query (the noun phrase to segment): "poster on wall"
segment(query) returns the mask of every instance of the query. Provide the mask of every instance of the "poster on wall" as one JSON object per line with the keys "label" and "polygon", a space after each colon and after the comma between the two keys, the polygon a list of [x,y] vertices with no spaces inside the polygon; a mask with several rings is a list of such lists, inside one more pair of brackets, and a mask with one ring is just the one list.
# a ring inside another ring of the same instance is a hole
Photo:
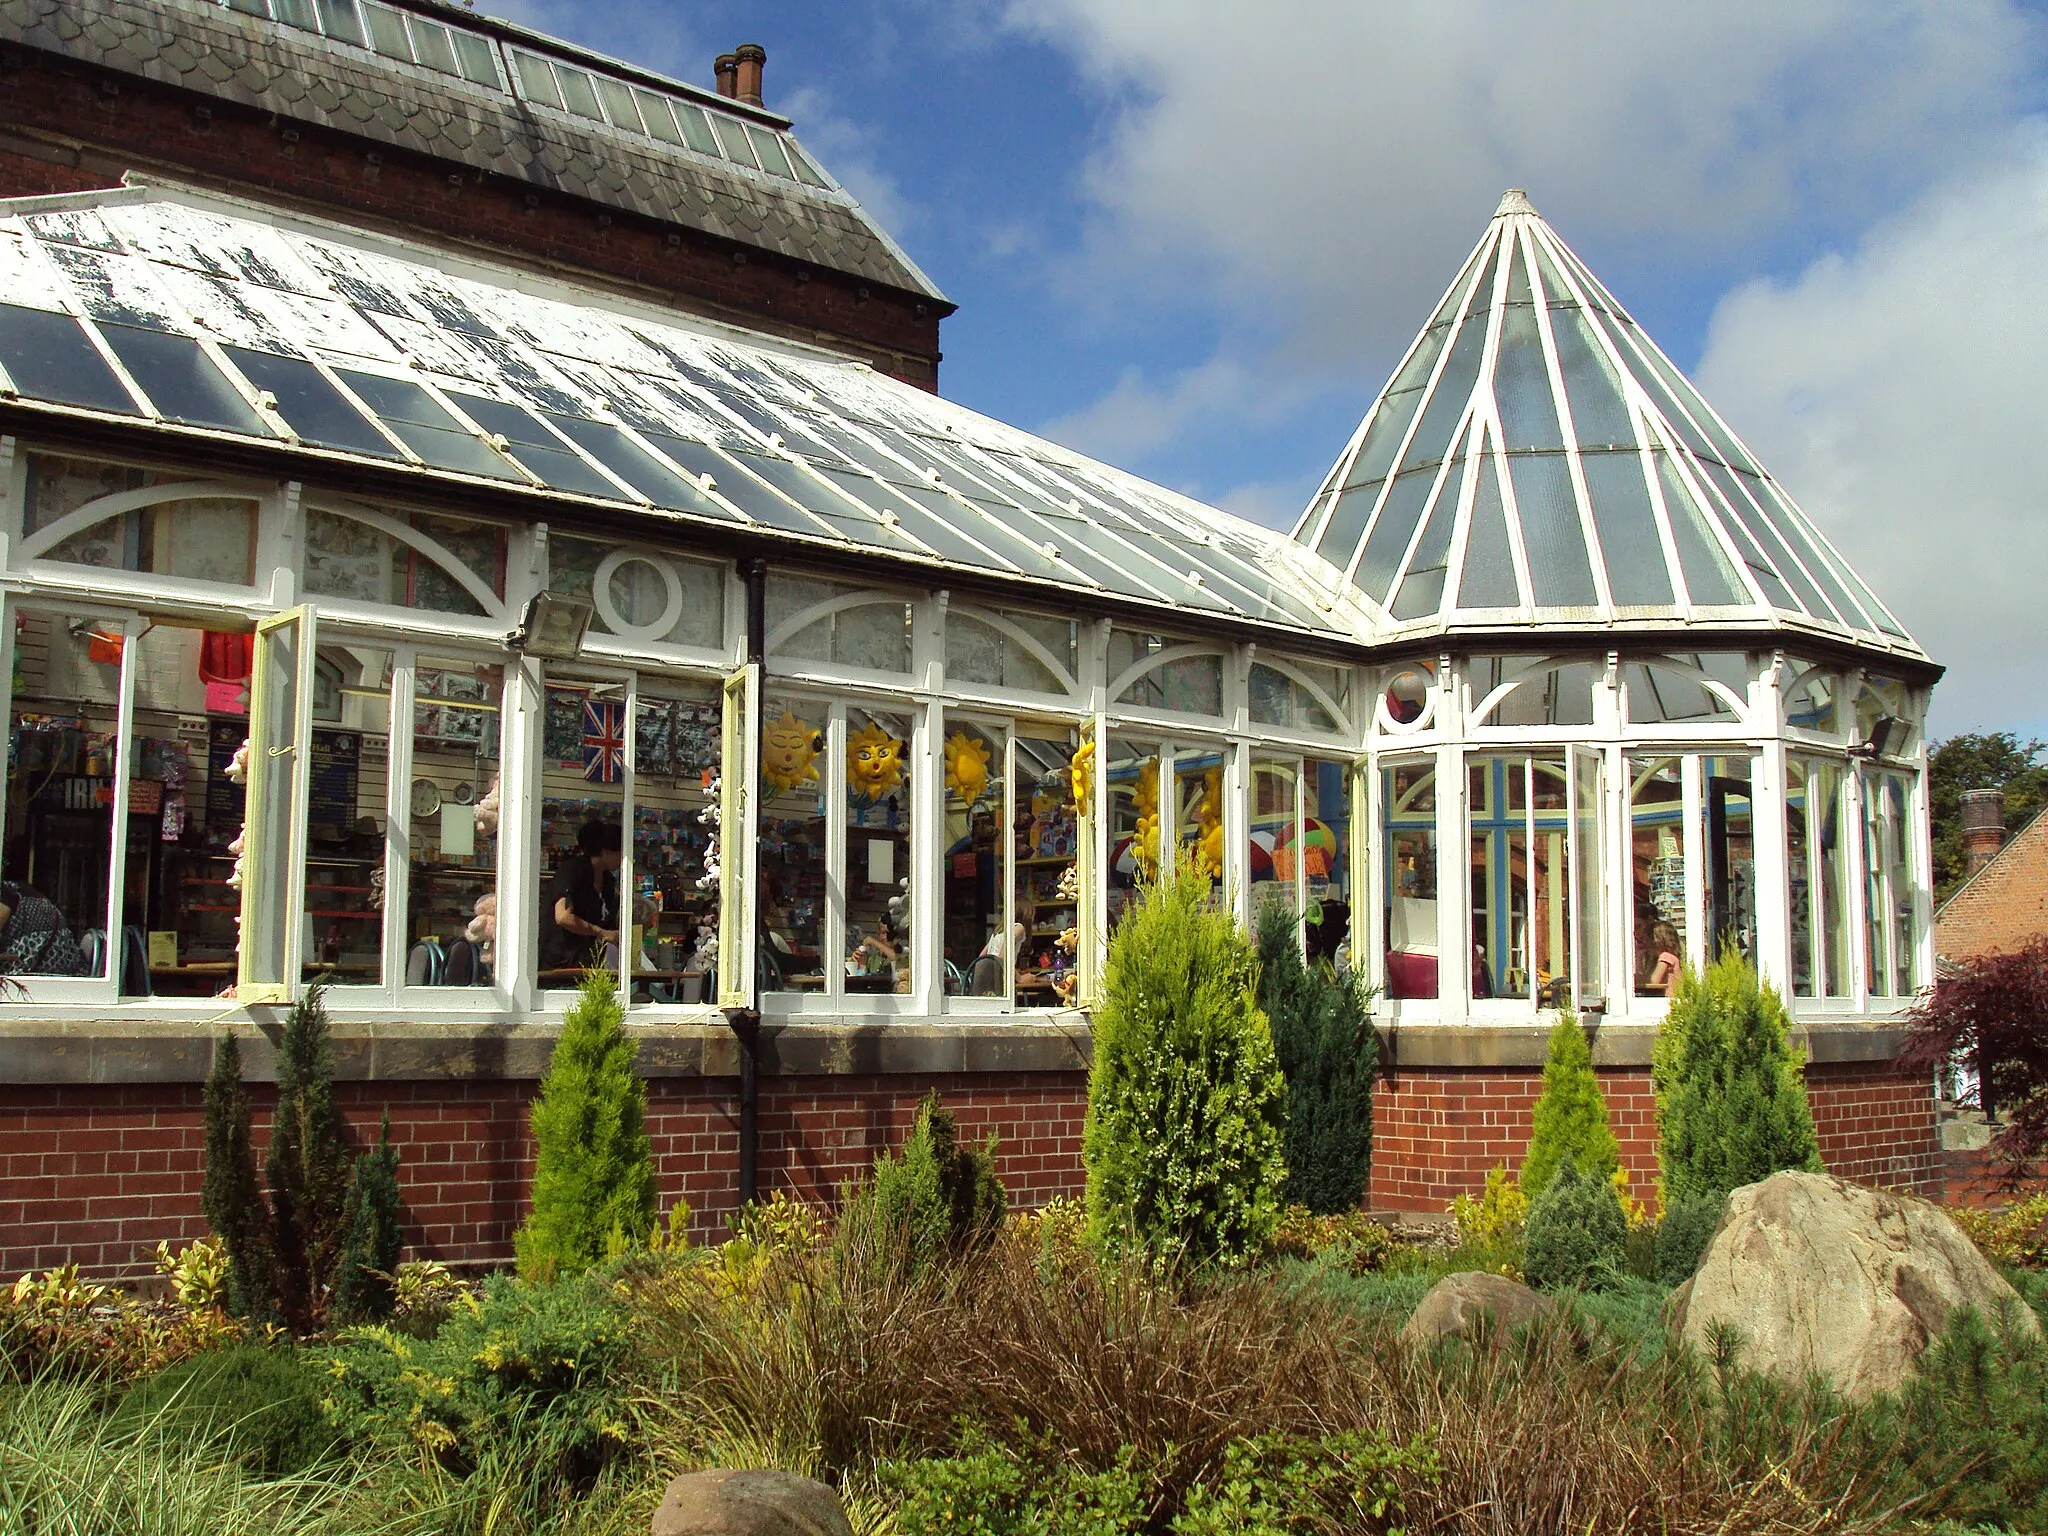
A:
{"label": "poster on wall", "polygon": [[353,732],[313,731],[309,784],[308,833],[313,840],[334,843],[346,841],[353,831],[356,814],[360,765],[360,736]]}
{"label": "poster on wall", "polygon": [[228,778],[227,769],[247,736],[247,724],[239,720],[211,720],[208,726],[208,767],[205,798],[205,826],[209,833],[217,834],[222,841],[233,839],[244,821],[245,787]]}

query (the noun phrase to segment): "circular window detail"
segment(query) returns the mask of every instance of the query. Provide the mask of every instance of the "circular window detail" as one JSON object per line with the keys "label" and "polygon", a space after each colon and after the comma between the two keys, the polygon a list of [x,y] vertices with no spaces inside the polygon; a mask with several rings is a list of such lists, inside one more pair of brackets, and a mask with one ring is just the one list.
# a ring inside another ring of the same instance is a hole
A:
{"label": "circular window detail", "polygon": [[1383,729],[1404,732],[1422,730],[1433,714],[1434,696],[1434,678],[1429,671],[1419,668],[1409,668],[1398,672],[1388,682],[1379,701],[1380,722]]}
{"label": "circular window detail", "polygon": [[641,550],[623,549],[606,554],[593,573],[592,594],[597,613],[613,634],[625,639],[649,641],[664,639],[682,618],[685,599],[681,579],[671,563],[655,554]]}

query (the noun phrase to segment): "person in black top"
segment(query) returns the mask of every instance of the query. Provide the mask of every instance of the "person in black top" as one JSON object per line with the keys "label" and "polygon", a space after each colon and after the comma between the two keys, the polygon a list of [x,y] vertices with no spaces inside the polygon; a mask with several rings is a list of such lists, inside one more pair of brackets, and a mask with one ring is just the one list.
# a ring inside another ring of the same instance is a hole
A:
{"label": "person in black top", "polygon": [[618,940],[618,872],[623,860],[622,830],[618,825],[592,820],[579,828],[576,851],[561,855],[543,901],[541,917],[541,964],[544,969],[561,969],[591,962],[594,946]]}

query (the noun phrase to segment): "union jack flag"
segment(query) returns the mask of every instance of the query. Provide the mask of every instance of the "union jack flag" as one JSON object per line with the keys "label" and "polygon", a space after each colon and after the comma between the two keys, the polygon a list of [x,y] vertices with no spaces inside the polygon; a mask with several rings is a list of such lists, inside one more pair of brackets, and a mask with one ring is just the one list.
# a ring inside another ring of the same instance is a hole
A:
{"label": "union jack flag", "polygon": [[583,778],[604,783],[620,782],[623,778],[625,751],[625,708],[623,704],[585,701],[583,707]]}

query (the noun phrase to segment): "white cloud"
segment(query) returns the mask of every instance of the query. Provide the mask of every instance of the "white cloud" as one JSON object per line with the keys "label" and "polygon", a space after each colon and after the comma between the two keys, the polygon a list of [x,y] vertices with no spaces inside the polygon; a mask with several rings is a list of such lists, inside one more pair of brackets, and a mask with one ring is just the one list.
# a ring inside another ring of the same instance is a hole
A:
{"label": "white cloud", "polygon": [[775,104],[775,109],[793,120],[799,140],[862,205],[872,218],[901,242],[921,221],[922,209],[904,193],[899,182],[881,167],[879,149],[873,130],[839,113],[830,95],[813,87],[800,87]]}
{"label": "white cloud", "polygon": [[1181,438],[1191,427],[1236,408],[1246,397],[1250,383],[1243,365],[1222,356],[1178,373],[1162,384],[1153,383],[1139,367],[1126,368],[1115,386],[1091,405],[1041,425],[1039,432],[1076,450],[1118,464],[1130,464]]}
{"label": "white cloud", "polygon": [[1715,311],[1699,376],[1701,386],[1926,648],[1952,670],[1936,694],[1936,734],[1979,728],[2041,729],[2048,721],[2048,436],[2041,424],[2048,395],[2048,312],[2040,276],[2048,267],[2048,130],[2026,128],[1995,164],[1942,186],[1841,254],[1826,256],[1788,283],[1754,282],[1731,293]]}
{"label": "white cloud", "polygon": [[1205,290],[1289,349],[1292,367],[1343,367],[1404,344],[1481,229],[1502,187],[1521,184],[1569,237],[1693,271],[1781,238],[1790,226],[1849,234],[2013,120],[2038,52],[2036,26],[2013,0],[1738,0],[1710,6],[1643,5],[1627,0],[1446,0],[1415,6],[1317,0],[1275,7],[1230,0],[1011,0],[1010,24],[1065,48],[1110,108],[1085,184],[1096,217],[1072,287],[1114,306]]}

